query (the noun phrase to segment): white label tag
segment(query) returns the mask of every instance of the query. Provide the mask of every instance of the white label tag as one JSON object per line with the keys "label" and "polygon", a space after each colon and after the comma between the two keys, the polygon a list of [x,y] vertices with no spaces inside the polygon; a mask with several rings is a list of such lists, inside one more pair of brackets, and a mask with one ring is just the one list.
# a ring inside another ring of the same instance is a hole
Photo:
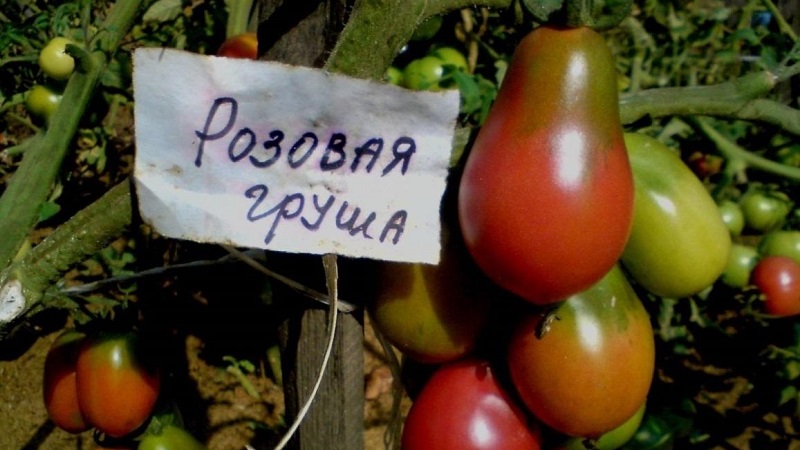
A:
{"label": "white label tag", "polygon": [[386,84],[350,78],[313,69],[267,62],[206,56],[170,49],[144,48],[134,51],[134,76],[136,155],[134,172],[141,216],[160,233],[168,237],[282,251],[318,254],[330,253],[396,261],[438,263],[440,247],[440,204],[445,187],[459,100],[458,91],[414,92]]}

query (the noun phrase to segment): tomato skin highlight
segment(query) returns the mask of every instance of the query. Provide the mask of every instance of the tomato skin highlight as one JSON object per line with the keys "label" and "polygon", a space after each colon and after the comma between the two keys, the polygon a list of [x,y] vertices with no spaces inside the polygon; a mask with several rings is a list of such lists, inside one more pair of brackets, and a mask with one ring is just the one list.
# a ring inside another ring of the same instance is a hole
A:
{"label": "tomato skin highlight", "polygon": [[50,420],[58,427],[70,433],[80,433],[90,428],[79,407],[76,380],[76,364],[80,347],[86,338],[85,334],[75,330],[66,330],[56,338],[46,356],[43,377],[44,404]]}
{"label": "tomato skin highlight", "polygon": [[764,294],[764,309],[770,314],[781,317],[794,316],[800,314],[800,265],[789,257],[777,255],[763,257],[754,268],[751,275],[751,282]]}
{"label": "tomato skin highlight", "polygon": [[655,342],[650,317],[619,268],[615,267],[599,282],[589,289],[566,300],[552,313],[556,315],[540,338],[544,317],[539,313],[532,313],[519,322],[509,342],[507,357],[511,379],[524,404],[541,422],[566,435],[591,438],[597,438],[622,424],[634,414],[647,399],[655,367]]}
{"label": "tomato skin highlight", "polygon": [[141,339],[136,333],[104,333],[87,340],[82,346],[77,362],[76,377],[78,397],[80,408],[86,418],[96,429],[113,437],[122,437],[134,431],[146,422],[152,412],[159,394],[160,384],[160,375],[157,369],[146,365],[145,357],[142,353]]}
{"label": "tomato skin highlight", "polygon": [[540,431],[537,424],[528,424],[524,411],[501,386],[488,362],[473,358],[442,365],[427,382],[415,400],[407,416],[402,436],[401,450],[538,450],[542,448]]}
{"label": "tomato skin highlight", "polygon": [[633,181],[618,113],[617,75],[613,58],[602,36],[588,28],[562,29],[543,25],[525,37],[517,47],[494,104],[470,151],[460,184],[459,201],[459,219],[466,244],[477,264],[498,285],[535,304],[548,304],[562,300],[593,285],[615,264],[621,254],[630,231],[633,209]]}
{"label": "tomato skin highlight", "polygon": [[640,133],[625,133],[625,140],[633,171],[636,192],[632,230],[621,259],[623,264],[637,282],[650,292],[667,298],[680,298],[695,294],[713,284],[725,270],[732,244],[730,232],[720,216],[718,207],[705,187],[692,171],[665,145],[656,139]]}

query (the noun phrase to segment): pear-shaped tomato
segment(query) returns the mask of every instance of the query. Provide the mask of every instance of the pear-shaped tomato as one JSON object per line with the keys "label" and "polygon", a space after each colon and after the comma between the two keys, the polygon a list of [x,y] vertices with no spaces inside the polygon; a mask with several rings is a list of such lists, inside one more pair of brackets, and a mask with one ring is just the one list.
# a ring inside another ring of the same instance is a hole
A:
{"label": "pear-shaped tomato", "polygon": [[402,263],[384,263],[380,275],[380,290],[372,301],[368,303],[368,310],[375,326],[388,340],[406,355],[419,362],[440,363],[456,359],[463,356],[473,349],[478,336],[488,321],[491,295],[485,279],[470,260],[460,241],[445,239],[442,258],[438,265]]}
{"label": "pear-shaped tomato", "polygon": [[525,37],[516,49],[495,102],[470,151],[460,184],[459,217],[466,245],[480,267],[499,285],[533,303],[546,304],[562,300],[593,285],[615,264],[621,254],[630,231],[633,206],[633,182],[619,118],[616,74],[614,60],[602,36],[588,28],[565,29],[541,26]]}
{"label": "pear-shaped tomato", "polygon": [[94,336],[82,344],[76,364],[76,383],[80,409],[86,420],[98,430],[112,437],[122,437],[134,431],[146,422],[153,410],[159,394],[161,378],[157,367],[153,366],[141,337],[135,333],[119,333],[109,332]]}
{"label": "pear-shaped tomato", "polygon": [[649,315],[618,267],[614,267],[602,280],[584,292],[572,296],[547,314],[533,314],[522,319],[515,330],[509,343],[507,358],[511,379],[525,405],[541,421],[555,430],[571,436],[597,438],[621,425],[636,413],[646,399],[653,377],[655,362],[655,343]]}
{"label": "pear-shaped tomato", "polygon": [[665,297],[678,298],[698,293],[712,284],[725,271],[731,247],[730,233],[720,215],[716,204],[703,184],[675,153],[655,138],[639,133],[626,133],[625,139],[634,176],[636,192],[633,225],[630,237],[622,257],[622,262],[636,281],[652,293]]}

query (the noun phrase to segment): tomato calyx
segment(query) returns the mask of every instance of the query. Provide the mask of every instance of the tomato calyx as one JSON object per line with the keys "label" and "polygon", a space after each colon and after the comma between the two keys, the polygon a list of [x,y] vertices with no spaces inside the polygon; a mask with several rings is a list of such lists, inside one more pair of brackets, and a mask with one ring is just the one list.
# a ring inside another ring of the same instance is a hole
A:
{"label": "tomato calyx", "polygon": [[532,15],[535,21],[540,23],[557,24],[569,27],[588,27],[598,31],[604,31],[615,27],[626,17],[631,13],[633,0],[623,0],[615,2],[611,2],[604,0],[562,0],[558,2],[543,2],[535,0],[523,0],[523,5]]}

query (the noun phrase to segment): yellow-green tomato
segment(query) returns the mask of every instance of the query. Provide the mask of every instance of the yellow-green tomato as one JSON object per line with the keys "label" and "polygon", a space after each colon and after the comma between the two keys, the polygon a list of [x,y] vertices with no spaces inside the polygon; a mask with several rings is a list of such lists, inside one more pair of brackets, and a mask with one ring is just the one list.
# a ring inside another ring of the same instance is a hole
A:
{"label": "yellow-green tomato", "polygon": [[402,70],[395,66],[389,66],[384,74],[383,80],[388,83],[399,86],[403,84],[403,74]]}
{"label": "yellow-green tomato", "polygon": [[586,439],[574,437],[568,440],[563,448],[566,450],[589,450],[590,448],[596,450],[614,450],[620,448],[634,436],[638,429],[644,416],[647,403],[643,403],[634,415],[629,418],[626,422],[614,429],[604,434],[598,439],[592,442],[594,447],[586,446]]}
{"label": "yellow-green tomato", "polygon": [[63,97],[46,86],[40,85],[34,85],[27,94],[25,101],[26,107],[31,114],[47,121],[57,109]]}
{"label": "yellow-green tomato", "polygon": [[184,429],[174,425],[167,425],[157,434],[146,434],[143,439],[139,442],[137,449],[140,450],[206,450],[205,446]]}
{"label": "yellow-green tomato", "polygon": [[451,66],[456,70],[467,71],[468,67],[468,63],[466,58],[462,52],[452,47],[439,47],[431,52],[432,55],[440,59],[445,67]]}
{"label": "yellow-green tomato", "polygon": [[752,271],[759,259],[759,253],[755,248],[741,244],[735,243],[731,246],[728,262],[721,276],[722,282],[731,287],[742,288],[749,284],[750,276]]}
{"label": "yellow-green tomato", "polygon": [[641,286],[653,293],[664,297],[679,298],[697,293],[714,283],[726,267],[731,245],[730,233],[722,220],[715,203],[703,184],[675,153],[656,139],[640,133],[626,133],[625,140],[634,177],[635,192],[634,215],[631,233],[621,259],[626,268]]}
{"label": "yellow-green tomato", "polygon": [[488,321],[489,311],[489,288],[481,283],[483,279],[462,249],[455,253],[446,243],[443,257],[438,265],[399,263],[385,263],[380,274],[380,289],[375,298],[366,305],[374,325],[390,342],[408,357],[423,363],[441,363],[462,357],[473,349],[478,336]]}
{"label": "yellow-green tomato", "polygon": [[38,58],[38,63],[43,72],[51,78],[59,80],[64,80],[70,77],[74,70],[75,66],[75,62],[72,56],[66,53],[66,46],[74,42],[64,37],[54,37],[40,52]]}
{"label": "yellow-green tomato", "polygon": [[436,91],[441,90],[440,82],[444,74],[443,61],[437,57],[432,55],[428,55],[418,59],[413,60],[404,68],[403,75],[403,85],[409,89],[418,90],[427,90]]}

